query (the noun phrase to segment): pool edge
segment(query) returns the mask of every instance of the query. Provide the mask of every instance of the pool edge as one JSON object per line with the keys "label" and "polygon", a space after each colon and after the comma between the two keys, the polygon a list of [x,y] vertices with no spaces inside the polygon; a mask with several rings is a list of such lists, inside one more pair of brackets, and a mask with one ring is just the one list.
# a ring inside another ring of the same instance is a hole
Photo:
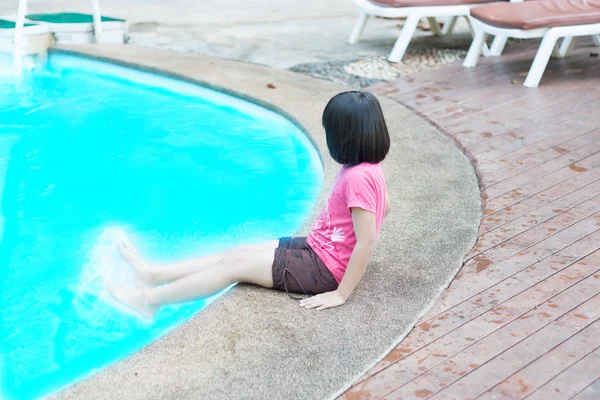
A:
{"label": "pool edge", "polygon": [[[327,148],[320,124],[320,114],[326,102],[333,94],[349,89],[333,83],[319,80],[291,72],[271,69],[267,67],[193,54],[187,54],[128,45],[90,45],[66,48],[61,46],[57,51],[121,65],[176,78],[233,95],[279,113],[291,121],[306,134],[320,156],[324,171],[323,187],[316,205],[307,220],[310,221],[323,202],[332,182],[332,178],[339,167],[328,157],[322,157],[321,150]],[[473,208],[473,213],[469,215],[471,226],[466,227],[466,238],[457,243],[455,249],[449,249],[450,256],[447,261],[451,266],[451,271],[441,280],[415,314],[408,315],[406,321],[401,321],[402,328],[376,358],[381,358],[402,338],[448,284],[461,265],[464,256],[474,243],[480,218],[479,191],[472,166],[460,151],[441,133],[404,107],[390,100],[380,97],[390,129],[398,140],[407,135],[405,129],[422,129],[424,136],[435,131],[436,144],[443,144],[460,165],[473,175],[473,187],[469,187],[467,206]],[[268,291],[251,289],[245,285],[239,285],[191,320],[177,327],[169,334],[146,348],[82,382],[57,393],[60,398],[102,398],[92,396],[94,388],[118,389],[107,386],[118,372],[149,368],[142,360],[153,359],[153,350],[169,351],[168,346],[194,334],[193,330],[207,328],[201,322],[211,318],[203,314],[214,314],[215,307],[236,312],[233,303],[244,304],[240,299],[247,301],[260,299],[261,306],[272,301],[283,309],[296,310],[281,302],[282,298]],[[183,72],[186,68],[176,65],[180,61],[197,62],[203,67],[216,68],[222,67],[235,75],[237,68],[252,75],[252,84],[245,83],[243,76],[236,75],[233,79],[223,80],[223,70],[216,73],[208,68],[202,71],[208,76],[201,78],[196,71],[189,75]],[[391,153],[385,163],[392,202],[400,201],[395,192],[400,189],[399,183],[394,181],[398,174],[397,169],[404,167],[397,151]],[[400,221],[398,214],[392,214],[386,226],[389,236],[394,235]],[[388,236],[379,247],[379,253],[395,254],[394,243]],[[306,104],[294,104],[295,99],[286,101],[285,92],[292,96],[299,92]],[[144,384],[146,390],[154,385],[165,396],[170,389],[154,382]],[[370,358],[368,365],[361,364],[360,370],[364,373],[373,362]],[[276,83],[276,89],[267,88],[267,83]],[[197,389],[187,387],[189,397]],[[210,398],[219,398],[216,390]],[[309,228],[305,223],[302,232]],[[156,392],[145,392],[148,396]],[[287,105],[274,106],[274,103]],[[361,375],[355,373],[354,379]]]}

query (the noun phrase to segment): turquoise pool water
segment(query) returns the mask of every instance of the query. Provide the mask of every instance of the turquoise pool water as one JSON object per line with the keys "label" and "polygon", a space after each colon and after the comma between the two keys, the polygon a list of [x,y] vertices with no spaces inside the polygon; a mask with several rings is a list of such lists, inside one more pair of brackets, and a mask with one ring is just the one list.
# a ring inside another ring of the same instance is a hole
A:
{"label": "turquoise pool water", "polygon": [[52,55],[45,69],[35,71],[18,81],[0,77],[0,399],[27,399],[47,395],[141,348],[205,307],[213,298],[163,309],[150,326],[112,308],[101,280],[107,276],[131,285],[131,273],[117,256],[114,240],[126,235],[144,257],[153,262],[162,263],[219,251],[237,244],[294,234],[317,198],[323,171],[316,151],[296,126],[280,115],[250,103],[188,83],[107,64],[65,55]]}

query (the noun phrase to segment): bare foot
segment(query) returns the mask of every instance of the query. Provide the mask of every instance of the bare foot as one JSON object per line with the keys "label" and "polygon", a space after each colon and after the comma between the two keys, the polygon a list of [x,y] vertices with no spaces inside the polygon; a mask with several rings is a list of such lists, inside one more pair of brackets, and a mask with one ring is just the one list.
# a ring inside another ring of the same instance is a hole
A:
{"label": "bare foot", "polygon": [[148,299],[143,290],[132,288],[123,288],[115,286],[111,284],[107,284],[107,289],[111,296],[115,298],[116,300],[130,309],[140,316],[146,319],[152,319],[157,311],[159,307],[151,304]]}
{"label": "bare foot", "polygon": [[136,287],[139,289],[146,289],[154,287],[159,284],[153,280],[150,270],[152,267],[150,266],[138,256],[134,249],[129,244],[122,242],[117,246],[122,258],[133,268],[136,276]]}

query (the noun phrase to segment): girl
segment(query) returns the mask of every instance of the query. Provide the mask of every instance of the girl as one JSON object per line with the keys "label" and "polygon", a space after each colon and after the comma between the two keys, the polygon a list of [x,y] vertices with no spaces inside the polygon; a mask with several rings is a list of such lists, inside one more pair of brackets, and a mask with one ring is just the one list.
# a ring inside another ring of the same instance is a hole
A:
{"label": "girl", "polygon": [[115,299],[145,317],[151,318],[162,305],[186,301],[209,296],[235,282],[245,282],[288,292],[316,295],[300,301],[300,306],[309,309],[323,310],[344,304],[362,277],[377,240],[381,224],[390,207],[381,163],[389,151],[390,139],[379,101],[371,93],[352,91],[338,94],[330,100],[324,111],[322,122],[325,130],[328,149],[332,158],[343,166],[336,178],[333,189],[317,220],[312,226],[308,237],[289,237],[254,245],[241,246],[219,254],[164,266],[151,265],[142,260],[127,243],[118,245],[122,257],[136,271],[137,289],[121,288],[108,284],[108,290]]}

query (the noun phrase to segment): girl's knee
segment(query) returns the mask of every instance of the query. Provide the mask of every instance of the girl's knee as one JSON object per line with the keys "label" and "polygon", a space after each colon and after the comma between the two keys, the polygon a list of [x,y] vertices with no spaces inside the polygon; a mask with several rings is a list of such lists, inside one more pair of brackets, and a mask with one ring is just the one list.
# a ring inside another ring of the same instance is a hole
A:
{"label": "girl's knee", "polygon": [[235,262],[242,258],[242,254],[246,253],[246,251],[243,246],[237,246],[228,250],[223,253],[223,258],[221,262],[222,263],[226,263],[224,264],[231,265]]}
{"label": "girl's knee", "polygon": [[268,261],[264,253],[253,251],[249,252],[243,251],[234,251],[229,254],[224,261],[224,266],[230,269],[231,274],[236,282],[244,282],[257,284],[263,286],[267,286],[269,282],[267,281],[272,281],[272,260]]}
{"label": "girl's knee", "polygon": [[232,249],[232,253],[237,254],[242,253],[246,253],[251,251],[253,246],[251,245],[239,245]]}
{"label": "girl's knee", "polygon": [[244,244],[237,246],[230,250],[233,252],[240,253],[251,253],[262,250],[265,246],[266,243],[258,243],[256,244]]}
{"label": "girl's knee", "polygon": [[244,255],[244,252],[236,248],[229,251],[226,255],[222,262],[224,268],[230,269],[231,273],[234,277],[236,281],[243,281],[246,274],[247,259]]}
{"label": "girl's knee", "polygon": [[229,250],[224,254],[229,263],[235,261],[239,262],[253,258],[257,253],[263,250],[260,245],[252,244],[247,244],[245,245],[239,245]]}

